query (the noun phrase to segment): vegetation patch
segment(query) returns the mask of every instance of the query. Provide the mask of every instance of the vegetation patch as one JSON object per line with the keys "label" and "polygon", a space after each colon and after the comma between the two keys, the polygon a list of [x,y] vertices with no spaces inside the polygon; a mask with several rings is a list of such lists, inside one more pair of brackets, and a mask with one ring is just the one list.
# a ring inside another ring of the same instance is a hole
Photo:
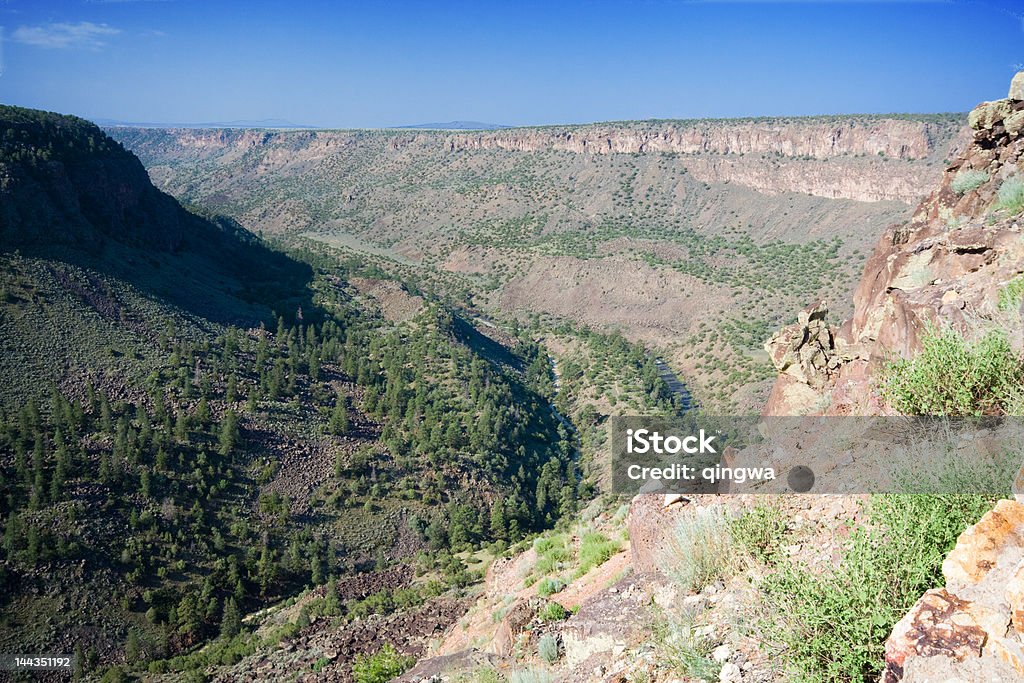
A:
{"label": "vegetation patch", "polygon": [[989,174],[984,171],[972,169],[968,169],[959,171],[951,183],[951,189],[956,193],[961,195],[976,189],[989,180]]}
{"label": "vegetation patch", "polygon": [[833,570],[812,569],[794,561],[781,564],[758,585],[764,600],[764,617],[760,623],[767,650],[780,652],[786,657],[795,679],[832,682],[876,680],[884,662],[884,643],[896,623],[926,590],[942,583],[941,563],[955,544],[958,535],[990,509],[996,498],[976,495],[873,495],[867,506],[869,524],[852,530],[841,560]]}
{"label": "vegetation patch", "polygon": [[696,509],[679,520],[674,531],[674,540],[669,556],[665,558],[670,576],[677,581],[684,590],[691,592],[699,592],[716,580],[728,577],[736,569],[735,549],[730,519],[722,508],[716,506]]}
{"label": "vegetation patch", "polygon": [[923,335],[921,352],[912,360],[901,359],[886,365],[882,380],[882,395],[900,413],[912,415],[946,415],[955,416],[1005,414],[1010,411],[1015,395],[1024,377],[1024,364],[1014,351],[1005,333],[993,330],[971,344],[952,329],[941,331],[930,329]]}
{"label": "vegetation patch", "polygon": [[1006,179],[999,188],[998,195],[997,207],[1008,211],[1012,216],[1024,211],[1024,179],[1016,175]]}

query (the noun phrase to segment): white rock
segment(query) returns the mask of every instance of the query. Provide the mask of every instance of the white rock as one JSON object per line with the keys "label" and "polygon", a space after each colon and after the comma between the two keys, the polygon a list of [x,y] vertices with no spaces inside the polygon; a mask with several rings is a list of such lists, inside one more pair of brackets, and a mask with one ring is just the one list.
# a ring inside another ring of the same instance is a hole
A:
{"label": "white rock", "polygon": [[725,663],[722,668],[719,675],[719,679],[720,683],[739,683],[741,680],[741,670],[735,663]]}
{"label": "white rock", "polygon": [[730,648],[727,644],[722,644],[714,649],[712,653],[712,659],[718,663],[725,663],[730,657],[732,653]]}

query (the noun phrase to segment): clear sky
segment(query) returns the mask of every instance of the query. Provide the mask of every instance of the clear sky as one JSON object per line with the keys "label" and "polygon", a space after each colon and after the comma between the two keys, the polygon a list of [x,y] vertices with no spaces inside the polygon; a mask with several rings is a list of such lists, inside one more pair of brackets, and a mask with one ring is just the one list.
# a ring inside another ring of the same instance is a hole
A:
{"label": "clear sky", "polygon": [[378,0],[357,3],[304,0],[229,2],[225,0],[0,0],[2,39],[0,102],[99,118],[151,122],[200,122],[277,118],[311,126],[368,127],[463,120],[519,125],[629,119],[842,113],[967,111],[979,101],[1005,96],[1011,76],[1024,60],[1024,0],[953,0],[946,2],[797,2],[689,0],[405,2]]}

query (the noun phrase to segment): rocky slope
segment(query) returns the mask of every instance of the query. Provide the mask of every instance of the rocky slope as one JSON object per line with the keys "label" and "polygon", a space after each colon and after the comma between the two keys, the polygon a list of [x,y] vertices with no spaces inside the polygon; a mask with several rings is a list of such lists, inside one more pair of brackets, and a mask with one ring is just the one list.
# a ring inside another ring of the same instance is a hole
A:
{"label": "rocky slope", "polygon": [[[180,208],[173,199],[153,187],[139,160],[91,123],[80,119],[8,106],[0,106],[4,136],[0,142],[0,242],[11,245],[67,243],[96,247],[104,237],[169,251],[179,247],[185,236],[186,224],[195,220]],[[52,140],[45,149],[35,145],[39,139]]]}
{"label": "rocky slope", "polygon": [[[824,305],[812,306],[796,324],[777,334],[765,345],[780,373],[764,413],[771,415],[823,413],[831,415],[877,414],[891,411],[877,395],[879,370],[892,358],[911,358],[921,351],[921,334],[930,326],[948,327],[974,341],[993,328],[1006,329],[1019,353],[1021,338],[1019,301],[1007,306],[1006,287],[1024,272],[1024,243],[1018,206],[1007,206],[1008,189],[1024,175],[1024,72],[1016,75],[1008,98],[980,104],[969,116],[974,140],[946,170],[938,189],[922,202],[908,223],[892,226],[882,237],[868,261],[856,294],[854,316],[834,330],[824,322]],[[945,586],[928,591],[896,626],[886,645],[883,683],[938,681],[1016,681],[1024,677],[1024,503],[1005,499],[961,535],[942,567]]]}

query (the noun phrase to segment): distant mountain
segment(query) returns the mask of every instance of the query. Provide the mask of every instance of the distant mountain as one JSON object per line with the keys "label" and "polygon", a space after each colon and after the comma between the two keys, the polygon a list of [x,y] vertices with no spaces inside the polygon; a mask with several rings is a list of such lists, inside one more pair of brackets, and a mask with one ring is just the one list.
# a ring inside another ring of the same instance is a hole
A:
{"label": "distant mountain", "polygon": [[507,125],[469,121],[452,121],[444,123],[427,123],[399,126],[395,126],[395,128],[406,129],[427,129],[450,130],[496,130],[509,128],[513,127]]}
{"label": "distant mountain", "polygon": [[276,129],[299,128],[316,128],[318,127],[294,123],[284,119],[237,120],[222,122],[183,123],[153,122],[132,122],[100,118],[90,119],[99,126],[106,127],[153,128],[178,128],[191,129],[214,128],[265,128]]}

